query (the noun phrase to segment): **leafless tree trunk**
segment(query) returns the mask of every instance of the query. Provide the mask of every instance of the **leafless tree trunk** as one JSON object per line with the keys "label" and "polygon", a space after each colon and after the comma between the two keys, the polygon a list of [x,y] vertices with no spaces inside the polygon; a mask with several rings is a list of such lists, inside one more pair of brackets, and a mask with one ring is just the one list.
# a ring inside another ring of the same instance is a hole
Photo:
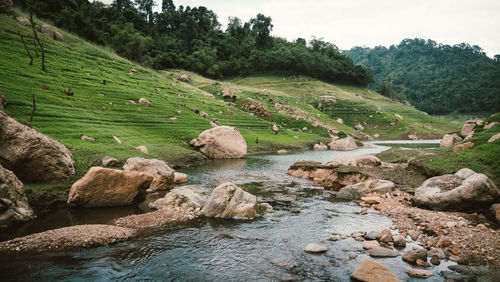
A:
{"label": "leafless tree trunk", "polygon": [[31,111],[29,122],[31,123],[36,110],[35,95],[32,95],[32,113]]}
{"label": "leafless tree trunk", "polygon": [[34,36],[35,39],[39,46],[41,50],[42,56],[42,69],[45,73],[46,72],[45,61],[45,55],[43,47],[38,37],[32,15],[32,11],[30,9],[30,21],[31,23]]}
{"label": "leafless tree trunk", "polygon": [[21,38],[21,40],[30,59],[30,66],[32,66],[33,61],[33,57],[32,57],[25,41],[23,36],[19,31],[18,35],[19,34]]}

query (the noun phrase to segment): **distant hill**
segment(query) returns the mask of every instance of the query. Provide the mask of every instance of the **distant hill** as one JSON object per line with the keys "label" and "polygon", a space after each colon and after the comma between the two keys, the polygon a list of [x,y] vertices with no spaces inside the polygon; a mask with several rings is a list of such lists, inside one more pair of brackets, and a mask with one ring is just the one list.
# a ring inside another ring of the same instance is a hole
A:
{"label": "distant hill", "polygon": [[465,43],[452,46],[439,44],[431,40],[417,39],[405,39],[398,45],[393,45],[388,48],[381,46],[370,48],[355,47],[343,53],[350,57],[357,63],[372,69],[376,82],[370,85],[373,90],[379,89],[384,80],[391,77],[393,85],[400,85],[404,88],[401,91],[410,103],[419,109],[432,114],[467,113],[491,113],[500,111],[500,55],[496,55],[494,59],[489,58],[479,46],[471,46]]}

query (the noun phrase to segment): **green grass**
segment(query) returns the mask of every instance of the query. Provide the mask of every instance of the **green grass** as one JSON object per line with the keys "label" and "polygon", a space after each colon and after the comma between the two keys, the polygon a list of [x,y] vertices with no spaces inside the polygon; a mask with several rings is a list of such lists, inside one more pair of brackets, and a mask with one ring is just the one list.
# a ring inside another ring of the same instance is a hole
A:
{"label": "green grass", "polygon": [[[0,89],[8,100],[7,114],[66,145],[75,157],[77,174],[75,178],[55,185],[46,184],[26,185],[27,189],[32,195],[68,191],[72,182],[84,175],[91,166],[100,165],[102,158],[107,155],[116,157],[123,163],[127,158],[137,156],[162,159],[174,165],[183,165],[202,160],[203,156],[188,145],[190,140],[197,137],[201,131],[211,128],[209,122],[216,118],[221,124],[237,127],[247,142],[251,153],[273,151],[279,149],[304,149],[319,141],[326,142],[330,140],[329,132],[325,128],[313,126],[312,122],[282,113],[274,107],[275,103],[290,105],[305,112],[307,116],[333,126],[345,133],[360,137],[352,126],[356,122],[367,122],[366,132],[370,134],[380,133],[382,139],[400,138],[412,127],[423,136],[441,136],[446,132],[458,129],[448,124],[427,116],[402,104],[396,103],[364,88],[333,85],[306,77],[301,80],[275,75],[266,75],[236,78],[220,82],[208,79],[193,73],[180,70],[155,71],[138,65],[124,59],[104,48],[86,42],[78,37],[63,31],[64,41],[58,42],[43,35],[39,35],[45,50],[47,72],[42,72],[40,52],[36,57],[33,45],[33,36],[30,28],[19,25],[12,16],[23,14],[14,9],[10,15],[0,14]],[[258,118],[238,106],[248,97],[266,106],[272,117],[268,120]],[[331,109],[316,109],[318,96],[331,94],[338,96],[338,103]],[[236,107],[224,106],[222,97],[217,93],[229,86],[237,95]],[[394,120],[393,112],[404,115],[404,121],[399,123],[399,129],[390,128],[386,125]],[[34,59],[32,67],[17,32],[23,34]],[[32,122],[28,122],[32,107],[31,95],[36,97],[36,112]],[[381,106],[384,116],[371,120],[368,115]],[[209,114],[209,119],[202,118],[193,112],[194,107]],[[191,80],[187,83],[179,81],[177,77],[184,73],[190,74]],[[152,102],[151,108],[143,106],[136,102],[143,97]],[[134,148],[143,144],[148,148],[149,154],[142,153]],[[276,136],[270,128],[275,121],[281,129]],[[80,140],[83,134],[97,139],[93,142]],[[68,96],[63,93],[70,86],[75,96]],[[214,94],[215,100],[202,95],[204,91]],[[347,122],[341,124],[334,121],[340,116]],[[123,144],[115,142],[112,136],[117,136]],[[263,88],[269,89],[268,97],[264,93]],[[130,74],[130,69],[136,69],[138,73]],[[353,92],[360,93],[363,99],[358,98]]]}

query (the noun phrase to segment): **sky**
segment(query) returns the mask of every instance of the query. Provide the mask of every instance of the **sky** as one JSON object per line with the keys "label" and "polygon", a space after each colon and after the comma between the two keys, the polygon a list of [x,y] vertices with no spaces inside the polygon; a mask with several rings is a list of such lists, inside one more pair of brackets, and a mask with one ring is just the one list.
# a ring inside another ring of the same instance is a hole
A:
{"label": "sky", "polygon": [[[500,53],[500,0],[311,0],[174,0],[174,4],[193,7],[204,6],[215,12],[224,28],[228,21],[228,16],[237,17],[246,22],[260,13],[271,17],[274,26],[272,34],[292,41],[300,37],[310,41],[313,36],[337,45],[342,51],[356,46],[374,47],[379,45],[388,46],[399,43],[403,38],[416,38],[431,39],[439,43],[453,45],[463,42],[479,46],[491,57]],[[161,7],[161,0],[154,0],[157,4],[155,10],[159,11]]]}

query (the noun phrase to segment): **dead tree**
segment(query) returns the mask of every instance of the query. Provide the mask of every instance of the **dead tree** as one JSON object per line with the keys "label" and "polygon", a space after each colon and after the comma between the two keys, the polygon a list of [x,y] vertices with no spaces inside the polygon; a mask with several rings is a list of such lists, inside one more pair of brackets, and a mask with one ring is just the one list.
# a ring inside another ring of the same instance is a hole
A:
{"label": "dead tree", "polygon": [[45,61],[45,55],[43,47],[38,37],[32,15],[32,11],[30,9],[30,20],[34,37],[39,46],[41,50],[42,58],[42,69],[45,73],[46,72]]}
{"label": "dead tree", "polygon": [[21,40],[23,44],[28,56],[30,59],[30,66],[32,66],[33,60],[33,58],[30,53],[29,48],[28,48],[23,36],[19,31],[18,33],[21,38]]}
{"label": "dead tree", "polygon": [[31,111],[29,122],[31,123],[36,110],[35,95],[32,95],[32,113]]}

